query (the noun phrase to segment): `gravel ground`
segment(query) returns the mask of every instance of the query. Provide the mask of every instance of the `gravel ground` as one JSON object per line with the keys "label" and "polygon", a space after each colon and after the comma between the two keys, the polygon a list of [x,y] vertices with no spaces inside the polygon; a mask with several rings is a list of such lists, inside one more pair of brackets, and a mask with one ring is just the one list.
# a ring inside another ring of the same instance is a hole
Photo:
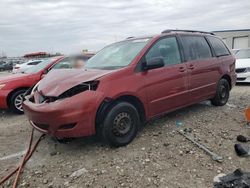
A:
{"label": "gravel ground", "polygon": [[[59,143],[55,140],[47,136],[42,140],[34,154],[25,167],[24,172],[20,181],[20,187],[70,187],[74,188],[81,187],[152,187],[184,188],[182,187],[195,188],[212,187],[214,176],[220,173],[228,173],[233,172],[236,168],[241,168],[246,171],[250,171],[250,158],[240,158],[236,156],[233,146],[236,142],[236,136],[241,134],[250,136],[250,130],[245,127],[246,122],[243,115],[244,108],[250,105],[250,85],[239,85],[233,88],[228,104],[222,107],[217,107],[211,106],[209,102],[204,102],[173,112],[162,117],[149,122],[132,143],[125,147],[114,149],[102,144],[94,137],[84,138],[71,140],[65,143]],[[9,112],[4,111],[0,111],[0,178],[5,175],[19,163],[22,153],[27,147],[31,129],[24,115],[14,115]],[[183,122],[182,128],[191,128],[192,132],[200,141],[214,151],[224,157],[224,162],[220,163],[214,161],[205,153],[193,145],[176,132],[177,129],[176,124],[177,119]],[[11,181],[9,181],[2,187],[10,187]],[[38,137],[40,133],[36,132],[35,137]]]}

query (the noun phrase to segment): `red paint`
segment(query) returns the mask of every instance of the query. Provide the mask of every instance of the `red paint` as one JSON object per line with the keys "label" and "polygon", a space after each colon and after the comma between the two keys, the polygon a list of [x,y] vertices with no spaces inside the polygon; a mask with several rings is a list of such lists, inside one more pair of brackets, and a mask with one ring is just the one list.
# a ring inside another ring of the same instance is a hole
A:
{"label": "red paint", "polygon": [[36,73],[32,74],[13,74],[6,76],[0,77],[0,85],[2,84],[6,84],[6,86],[1,89],[0,90],[0,109],[4,109],[8,108],[8,104],[7,99],[10,94],[14,91],[23,88],[29,88],[36,84],[37,82],[41,80],[44,75],[44,71],[56,63],[61,59],[64,57],[57,57],[53,59],[53,60],[49,65],[42,70]]}
{"label": "red paint", "polygon": [[[96,91],[86,91],[68,98],[48,103],[34,103],[26,100],[23,105],[26,114],[31,122],[40,124],[40,128],[33,124],[34,127],[41,131],[54,136],[63,137],[77,137],[93,135],[96,131],[95,128],[98,108],[106,100],[114,101],[120,97],[127,96],[132,96],[137,98],[143,105],[147,121],[156,116],[214,97],[218,81],[224,76],[228,76],[231,80],[230,86],[234,86],[235,82],[235,73],[234,68],[235,58],[231,55],[219,57],[214,57],[209,59],[203,60],[183,62],[179,64],[146,71],[139,72],[135,70],[140,60],[148,50],[157,40],[171,34],[162,34],[153,37],[152,39],[127,67],[113,71],[97,70],[90,70],[86,71],[78,70],[66,70],[62,72],[52,71],[42,81],[38,87],[38,92],[46,96],[56,97],[71,88],[83,82],[98,80],[100,81]],[[73,128],[65,130],[60,130],[60,126],[72,123],[77,123]],[[44,125],[48,126],[47,130],[41,128]]]}

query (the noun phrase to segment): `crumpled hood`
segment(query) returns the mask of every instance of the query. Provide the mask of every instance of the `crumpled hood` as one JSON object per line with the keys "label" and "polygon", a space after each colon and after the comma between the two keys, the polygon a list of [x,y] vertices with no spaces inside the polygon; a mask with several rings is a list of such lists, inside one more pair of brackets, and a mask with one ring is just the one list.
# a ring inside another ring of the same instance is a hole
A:
{"label": "crumpled hood", "polygon": [[0,78],[0,83],[6,83],[17,80],[21,80],[26,78],[30,75],[26,74],[23,74],[21,73],[19,74],[15,74],[5,75],[1,75]]}
{"label": "crumpled hood", "polygon": [[237,59],[236,62],[236,66],[235,64],[236,68],[245,68],[250,67],[250,58],[248,59]]}
{"label": "crumpled hood", "polygon": [[114,70],[102,70],[90,69],[86,70],[82,69],[60,69],[56,70],[51,70],[39,83],[38,87],[38,91],[44,95],[44,96],[57,97],[64,92],[71,88],[84,82],[92,81],[99,78],[112,72],[114,72]]}

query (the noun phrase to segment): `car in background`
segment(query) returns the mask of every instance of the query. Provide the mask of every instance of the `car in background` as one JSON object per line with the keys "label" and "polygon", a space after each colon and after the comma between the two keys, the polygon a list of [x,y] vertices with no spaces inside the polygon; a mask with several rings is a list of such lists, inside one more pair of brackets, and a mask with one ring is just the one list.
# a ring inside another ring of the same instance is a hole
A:
{"label": "car in background", "polygon": [[77,60],[83,60],[83,62],[87,63],[87,62],[90,58],[94,56],[94,53],[90,53],[86,54],[76,55],[67,56],[61,60],[52,67],[50,68],[53,69],[70,69],[74,68],[74,62]]}
{"label": "car in background", "polygon": [[56,63],[64,57],[61,57],[63,56],[57,57],[49,58],[34,66],[33,66],[26,70],[22,73],[12,74],[0,77],[0,109],[5,109],[9,108],[10,109],[14,112],[20,114],[24,113],[23,112],[22,104],[23,100],[23,96],[25,92],[43,78],[50,68]]}
{"label": "car in background", "polygon": [[232,51],[234,52],[236,59],[236,68],[237,80],[235,80],[239,83],[250,83],[250,48],[246,48],[248,49],[236,49]]}
{"label": "car in background", "polygon": [[162,114],[209,99],[214,106],[222,106],[227,103],[231,89],[235,84],[235,58],[221,39],[212,33],[195,31],[167,30],[154,36],[131,38],[106,46],[95,55],[89,59],[84,69],[56,70],[49,72],[33,89],[28,92],[23,103],[23,108],[32,126],[39,131],[58,138],[90,136],[96,134],[106,143],[116,147],[127,145],[133,140],[144,123]]}
{"label": "car in background", "polygon": [[20,73],[24,72],[28,69],[42,62],[44,60],[32,60],[21,64],[17,64],[14,66],[13,67],[12,73]]}
{"label": "car in background", "polygon": [[13,66],[13,63],[11,62],[2,62],[4,63],[0,64],[0,71],[8,71],[12,70]]}

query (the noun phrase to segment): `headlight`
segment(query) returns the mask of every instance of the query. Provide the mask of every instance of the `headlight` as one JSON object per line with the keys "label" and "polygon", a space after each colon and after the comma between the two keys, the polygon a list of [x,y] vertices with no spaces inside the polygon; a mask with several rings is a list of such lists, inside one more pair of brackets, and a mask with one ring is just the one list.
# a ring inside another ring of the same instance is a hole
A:
{"label": "headlight", "polygon": [[0,89],[1,89],[7,84],[0,84]]}
{"label": "headlight", "polygon": [[31,93],[33,94],[37,89],[39,84],[40,84],[41,80],[39,82],[32,87]]}

